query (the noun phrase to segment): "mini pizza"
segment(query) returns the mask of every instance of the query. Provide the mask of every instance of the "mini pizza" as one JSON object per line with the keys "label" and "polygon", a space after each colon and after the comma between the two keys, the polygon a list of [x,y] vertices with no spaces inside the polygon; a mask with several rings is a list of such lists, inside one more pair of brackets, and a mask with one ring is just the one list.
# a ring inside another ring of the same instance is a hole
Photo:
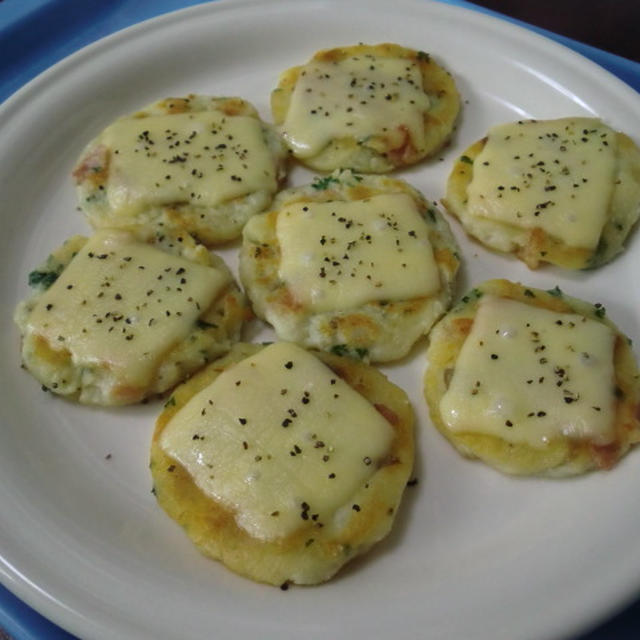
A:
{"label": "mini pizza", "polygon": [[282,73],[277,88],[272,92],[271,103],[273,116],[295,158],[316,171],[331,171],[341,167],[365,173],[383,173],[413,164],[433,154],[450,139],[459,111],[460,101],[453,78],[427,54],[392,44],[367,45],[362,44],[317,52],[306,65],[294,67]]}
{"label": "mini pizza", "polygon": [[96,229],[106,227],[158,231],[174,230],[187,231],[209,246],[231,240],[239,236],[246,221],[253,215],[267,208],[285,176],[287,151],[279,135],[272,126],[262,122],[254,106],[239,98],[225,98],[191,95],[184,98],[168,98],[150,105],[141,111],[118,119],[89,144],[81,156],[73,173],[76,182],[79,204],[91,225]]}
{"label": "mini pizza", "polygon": [[294,344],[282,342],[267,346],[238,344],[227,355],[176,389],[158,420],[152,441],[150,463],[156,498],[168,515],[179,523],[200,551],[238,573],[257,581],[285,587],[291,584],[316,584],[330,579],[344,564],[366,551],[390,531],[414,463],[413,414],[406,394],[369,365],[354,360],[320,352],[313,354]]}
{"label": "mini pizza", "polygon": [[533,269],[545,262],[571,269],[593,268],[606,263],[623,250],[625,241],[640,214],[640,151],[630,138],[613,130],[595,118],[575,117],[543,121],[528,120],[499,125],[491,129],[486,137],[469,147],[456,161],[448,180],[445,207],[457,217],[468,234],[490,249],[515,255]]}
{"label": "mini pizza", "polygon": [[30,274],[30,284],[36,288],[35,295],[18,306],[15,317],[22,335],[22,365],[48,390],[84,404],[107,405],[131,404],[166,391],[215,358],[227,352],[238,339],[248,311],[245,299],[223,261],[193,241],[189,235],[164,235],[153,243],[143,242],[131,233],[120,230],[101,230],[91,237],[74,236],[49,256],[44,265]]}
{"label": "mini pizza", "polygon": [[482,284],[463,299],[431,332],[425,383],[425,394],[434,424],[464,456],[479,459],[505,473],[520,475],[567,476],[581,474],[593,469],[610,469],[640,438],[640,378],[629,340],[605,316],[605,308],[566,296],[557,288],[547,291],[530,288],[504,280],[492,280]]}
{"label": "mini pizza", "polygon": [[280,339],[373,362],[382,362],[402,358],[448,308],[459,263],[457,246],[444,218],[420,193],[403,181],[383,176],[361,176],[346,170],[318,179],[310,185],[283,191],[275,198],[273,211],[254,217],[245,228],[240,258],[240,276],[257,316],[271,323]]}

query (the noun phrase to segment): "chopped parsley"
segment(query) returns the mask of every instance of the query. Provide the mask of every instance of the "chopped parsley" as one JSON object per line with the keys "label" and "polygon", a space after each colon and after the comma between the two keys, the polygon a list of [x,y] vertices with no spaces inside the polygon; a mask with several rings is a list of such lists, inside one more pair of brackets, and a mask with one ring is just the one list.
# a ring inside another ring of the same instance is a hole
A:
{"label": "chopped parsley", "polygon": [[340,356],[349,356],[353,357],[355,356],[360,359],[366,358],[369,354],[369,349],[362,347],[356,347],[351,350],[347,345],[343,344],[338,344],[331,347],[331,353]]}
{"label": "chopped parsley", "polygon": [[562,297],[563,293],[559,287],[555,286],[553,289],[547,290],[548,291],[546,292],[555,297]]}
{"label": "chopped parsley", "polygon": [[311,186],[318,191],[322,190],[326,190],[333,183],[338,184],[339,180],[333,176],[327,176],[322,178],[316,177],[313,182]]}
{"label": "chopped parsley", "polygon": [[331,347],[331,353],[332,353],[339,356],[344,356],[348,355],[349,351],[347,346],[344,344],[338,344]]}
{"label": "chopped parsley", "polygon": [[461,302],[465,304],[469,302],[473,299],[478,299],[482,297],[483,293],[480,289],[474,288],[467,294],[461,298]]}
{"label": "chopped parsley", "polygon": [[28,278],[28,283],[30,287],[34,287],[41,288],[45,290],[47,289],[57,280],[59,273],[52,271],[43,271],[35,270],[30,272]]}

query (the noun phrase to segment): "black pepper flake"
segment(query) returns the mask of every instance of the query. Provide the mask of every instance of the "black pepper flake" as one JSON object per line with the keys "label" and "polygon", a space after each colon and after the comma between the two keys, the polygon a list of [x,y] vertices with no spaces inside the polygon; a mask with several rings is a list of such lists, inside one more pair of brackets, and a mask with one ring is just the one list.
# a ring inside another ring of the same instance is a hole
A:
{"label": "black pepper flake", "polygon": [[358,512],[362,509],[361,508],[358,504],[353,504],[352,507],[353,510],[357,512]]}
{"label": "black pepper flake", "polygon": [[289,361],[284,364],[285,368],[290,369],[293,367],[293,362],[291,361]]}
{"label": "black pepper flake", "polygon": [[247,419],[242,417],[239,417],[238,420],[241,425],[246,425],[247,423]]}

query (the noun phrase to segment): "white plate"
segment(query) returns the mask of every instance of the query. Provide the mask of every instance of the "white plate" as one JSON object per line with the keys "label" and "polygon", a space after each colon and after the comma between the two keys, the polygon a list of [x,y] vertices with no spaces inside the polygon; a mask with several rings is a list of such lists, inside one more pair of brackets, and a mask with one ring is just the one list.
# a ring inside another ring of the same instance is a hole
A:
{"label": "white plate", "polygon": [[[242,96],[254,102],[268,120],[268,96],[281,70],[307,60],[316,49],[351,43],[391,41],[431,52],[455,77],[466,103],[454,144],[439,157],[402,174],[434,200],[442,196],[445,177],[455,156],[494,123],[518,118],[594,114],[639,140],[639,97],[625,85],[577,55],[531,33],[474,12],[421,1],[242,0],[197,7],[145,23],[97,43],[51,69],[7,102],[0,113],[1,263],[0,295],[6,304],[2,318],[0,470],[0,572],[3,582],[31,605],[77,635],[94,638],[303,638],[419,637],[492,639],[547,638],[577,631],[632,597],[640,586],[640,511],[637,507],[640,454],[632,452],[615,470],[569,481],[514,480],[460,458],[429,424],[420,390],[424,361],[423,347],[404,363],[384,370],[411,394],[418,417],[417,487],[410,488],[392,536],[326,586],[282,591],[247,581],[199,555],[184,534],[155,504],[147,464],[148,445],[158,405],[103,411],[75,406],[41,391],[39,385],[18,367],[18,334],[11,321],[12,307],[27,294],[26,273],[69,234],[89,230],[76,208],[69,171],[84,144],[113,118],[161,97],[192,92]],[[633,338],[640,339],[636,275],[640,270],[638,233],[622,258],[596,272],[569,274],[549,268],[532,273],[512,259],[492,255],[466,241],[454,224],[465,258],[460,291],[488,277],[504,276],[548,289],[558,284],[564,291],[605,304],[609,315]],[[309,178],[303,170],[294,172],[295,183]],[[233,263],[234,249],[224,254]]]}

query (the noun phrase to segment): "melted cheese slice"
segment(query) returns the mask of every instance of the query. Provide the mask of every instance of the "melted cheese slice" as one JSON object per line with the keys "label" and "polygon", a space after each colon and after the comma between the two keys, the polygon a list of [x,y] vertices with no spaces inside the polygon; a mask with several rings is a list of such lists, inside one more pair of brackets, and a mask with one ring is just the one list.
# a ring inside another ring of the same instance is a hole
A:
{"label": "melted cheese slice", "polygon": [[200,315],[210,307],[230,278],[227,273],[177,257],[136,241],[131,235],[124,232],[101,231],[88,240],[55,282],[38,300],[28,319],[27,332],[44,337],[51,348],[70,351],[75,366],[109,367],[122,386],[146,387],[150,382],[161,360],[169,350],[188,336]]}
{"label": "melted cheese slice", "polygon": [[441,400],[440,409],[442,419],[453,432],[476,432],[496,436],[513,443],[525,443],[538,448],[558,437],[587,439],[603,445],[614,438],[614,376],[613,353],[615,333],[603,324],[576,314],[558,313],[506,299],[485,296],[481,299],[472,329],[460,352],[449,388]]}
{"label": "melted cheese slice", "polygon": [[283,208],[278,214],[276,232],[281,252],[279,276],[288,286],[295,298],[314,312],[332,311],[357,307],[369,302],[387,300],[405,300],[432,295],[440,289],[440,276],[428,235],[428,226],[420,215],[413,199],[406,194],[386,194],[363,200],[346,202],[336,201],[324,203],[294,203]]}
{"label": "melted cheese slice", "polygon": [[593,249],[597,246],[609,209],[617,169],[615,132],[596,119],[584,118],[573,118],[548,121],[528,121],[497,126],[490,130],[485,147],[474,161],[473,178],[468,188],[468,211],[472,215],[527,229],[539,228],[568,246]]}
{"label": "melted cheese slice", "polygon": [[296,154],[301,158],[317,155],[332,139],[351,138],[364,142],[372,135],[383,136],[389,140],[389,148],[395,148],[405,143],[405,132],[408,132],[415,148],[421,150],[424,146],[424,114],[429,109],[430,101],[423,88],[419,66],[410,60],[361,55],[335,62],[313,61],[301,69],[283,126],[283,134]]}
{"label": "melted cheese slice", "polygon": [[310,353],[291,343],[275,343],[221,373],[212,384],[193,397],[171,420],[164,429],[160,443],[164,451],[184,466],[202,491],[234,512],[237,524],[254,537],[269,540],[289,535],[307,522],[326,526],[342,505],[350,508],[349,499],[373,473],[390,446],[393,434],[390,426],[371,404]]}
{"label": "melted cheese slice", "polygon": [[255,118],[243,116],[228,116],[216,110],[190,113],[122,119],[109,126],[101,135],[101,142],[111,151],[107,187],[107,198],[111,207],[124,215],[138,212],[149,207],[189,203],[196,206],[211,207],[262,189],[275,191],[277,185],[275,164],[264,138],[260,122]]}

